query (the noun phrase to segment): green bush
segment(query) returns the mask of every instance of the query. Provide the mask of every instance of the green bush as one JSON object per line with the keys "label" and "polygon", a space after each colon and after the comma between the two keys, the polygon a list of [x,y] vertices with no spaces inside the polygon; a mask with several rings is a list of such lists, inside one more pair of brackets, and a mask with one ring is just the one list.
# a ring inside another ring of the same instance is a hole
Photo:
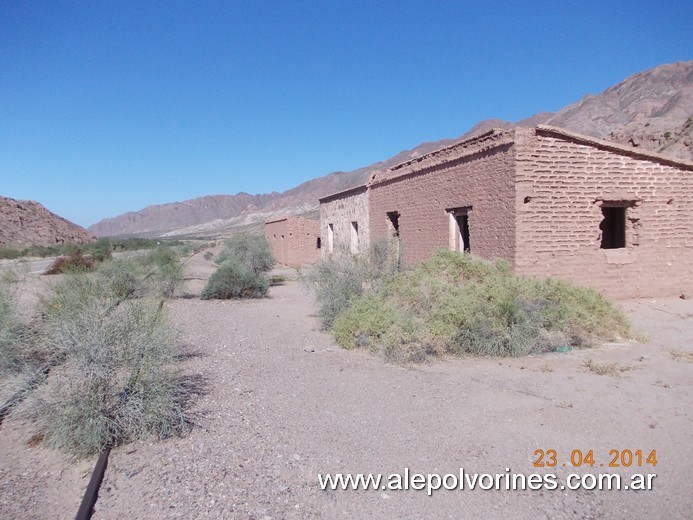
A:
{"label": "green bush", "polygon": [[365,294],[377,292],[399,269],[396,244],[386,241],[381,241],[373,244],[366,255],[352,255],[345,252],[336,255],[334,259],[322,260],[316,263],[311,271],[301,279],[308,289],[314,294],[318,309],[318,316],[324,329],[330,329],[333,325],[336,318],[347,309],[353,300]]}
{"label": "green bush", "polygon": [[[562,345],[587,346],[596,341],[631,335],[630,326],[624,314],[594,290],[581,288],[563,281],[515,276],[506,261],[487,262],[468,255],[441,250],[437,255],[413,269],[396,275],[376,290],[353,296],[334,318],[332,330],[336,340],[344,348],[367,347],[390,360],[410,362],[446,354],[462,354],[504,356],[519,356],[552,350]],[[350,277],[338,281],[332,281],[330,285],[353,284]]]}
{"label": "green bush", "polygon": [[15,247],[4,245],[0,245],[0,259],[15,259],[21,257],[21,251]]}
{"label": "green bush", "polygon": [[257,298],[266,297],[269,285],[269,281],[266,278],[238,266],[230,261],[226,261],[220,265],[216,271],[212,274],[201,294],[201,299],[205,300],[212,299]]}
{"label": "green bush", "polygon": [[218,265],[226,262],[230,262],[240,268],[251,272],[258,275],[268,272],[273,268],[276,262],[269,243],[263,235],[258,235],[246,233],[239,233],[226,240],[224,247],[215,260]]}

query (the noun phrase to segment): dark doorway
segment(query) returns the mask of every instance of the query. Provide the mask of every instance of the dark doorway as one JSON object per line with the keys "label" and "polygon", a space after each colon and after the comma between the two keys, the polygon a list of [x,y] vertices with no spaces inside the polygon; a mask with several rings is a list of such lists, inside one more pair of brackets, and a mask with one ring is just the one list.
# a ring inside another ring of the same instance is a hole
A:
{"label": "dark doorway", "polygon": [[626,207],[610,206],[604,206],[601,208],[604,217],[600,224],[601,234],[601,249],[614,249],[626,247]]}
{"label": "dark doorway", "polygon": [[457,226],[457,239],[456,250],[471,253],[470,241],[469,216],[465,213],[463,214],[455,214],[454,216]]}
{"label": "dark doorway", "polygon": [[391,236],[395,237],[399,237],[399,221],[400,213],[396,211],[391,212],[386,213]]}

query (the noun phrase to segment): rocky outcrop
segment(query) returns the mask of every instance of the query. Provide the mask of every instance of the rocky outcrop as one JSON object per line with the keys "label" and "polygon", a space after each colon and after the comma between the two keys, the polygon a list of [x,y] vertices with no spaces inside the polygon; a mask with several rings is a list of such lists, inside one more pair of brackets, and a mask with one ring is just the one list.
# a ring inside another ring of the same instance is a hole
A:
{"label": "rocky outcrop", "polygon": [[33,201],[23,201],[5,197],[0,197],[0,245],[26,246],[33,245],[41,245],[46,246],[69,242],[84,243],[95,241],[96,237],[81,227],[53,213],[37,202]]}
{"label": "rocky outcrop", "polygon": [[597,95],[587,95],[578,102],[568,106],[548,119],[545,123],[595,137],[654,151],[693,161],[693,140],[691,136],[693,109],[693,61],[663,65],[635,75]]}

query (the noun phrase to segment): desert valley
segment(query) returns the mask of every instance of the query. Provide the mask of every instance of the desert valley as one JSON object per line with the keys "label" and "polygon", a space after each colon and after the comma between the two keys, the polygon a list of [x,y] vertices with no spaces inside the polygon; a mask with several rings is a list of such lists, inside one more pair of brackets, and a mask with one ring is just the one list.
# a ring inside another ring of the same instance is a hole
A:
{"label": "desert valley", "polygon": [[[0,518],[16,518],[330,518],[686,518],[693,509],[691,427],[693,412],[693,227],[693,61],[661,65],[551,113],[544,112],[520,121],[484,120],[460,136],[422,144],[369,166],[312,179],[282,193],[215,195],[150,207],[101,220],[84,230],[35,202],[0,197],[0,326]],[[559,484],[522,490],[446,487],[440,478],[436,489],[326,489],[321,476],[343,474],[398,475],[408,473],[460,476],[460,471],[502,480],[507,475],[552,475]],[[585,162],[573,202],[563,204],[560,188],[578,176],[560,161],[564,151],[575,162],[586,156],[607,166]],[[564,484],[608,472],[631,485],[622,489],[567,488]],[[455,178],[481,186],[478,199],[447,202]],[[392,211],[387,202],[398,197],[396,185],[415,180],[417,200]],[[412,214],[420,200],[440,214],[440,230]],[[576,212],[554,210],[550,222],[539,203],[543,198]],[[650,478],[650,490],[632,485],[634,473]],[[505,189],[509,200],[485,214],[484,201],[500,201]],[[351,197],[371,193],[361,207]],[[495,183],[504,171],[512,181]]]}

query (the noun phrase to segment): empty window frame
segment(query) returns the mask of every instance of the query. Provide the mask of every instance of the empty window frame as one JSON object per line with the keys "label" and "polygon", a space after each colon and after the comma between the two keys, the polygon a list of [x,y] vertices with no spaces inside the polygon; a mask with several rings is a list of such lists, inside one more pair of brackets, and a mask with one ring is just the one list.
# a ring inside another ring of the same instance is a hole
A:
{"label": "empty window frame", "polygon": [[626,213],[629,203],[604,203],[601,208],[603,218],[600,223],[601,237],[600,248],[605,249],[617,249],[626,247],[626,232],[627,226]]}
{"label": "empty window frame", "polygon": [[400,213],[396,211],[391,212],[386,213],[388,225],[389,232],[390,236],[394,237],[399,238],[400,230],[399,223]]}
{"label": "empty window frame", "polygon": [[472,207],[465,207],[463,208],[455,208],[447,210],[449,214],[450,242],[450,249],[456,251],[471,253],[469,218]]}
{"label": "empty window frame", "polygon": [[316,242],[316,249],[321,249],[321,237],[317,237]]}
{"label": "empty window frame", "polygon": [[334,250],[334,225],[330,223],[330,224],[327,225],[327,249],[328,253],[332,253]]}
{"label": "empty window frame", "polygon": [[359,241],[358,222],[354,221],[351,224],[351,230],[350,228],[351,233],[350,248],[352,254],[359,254]]}

